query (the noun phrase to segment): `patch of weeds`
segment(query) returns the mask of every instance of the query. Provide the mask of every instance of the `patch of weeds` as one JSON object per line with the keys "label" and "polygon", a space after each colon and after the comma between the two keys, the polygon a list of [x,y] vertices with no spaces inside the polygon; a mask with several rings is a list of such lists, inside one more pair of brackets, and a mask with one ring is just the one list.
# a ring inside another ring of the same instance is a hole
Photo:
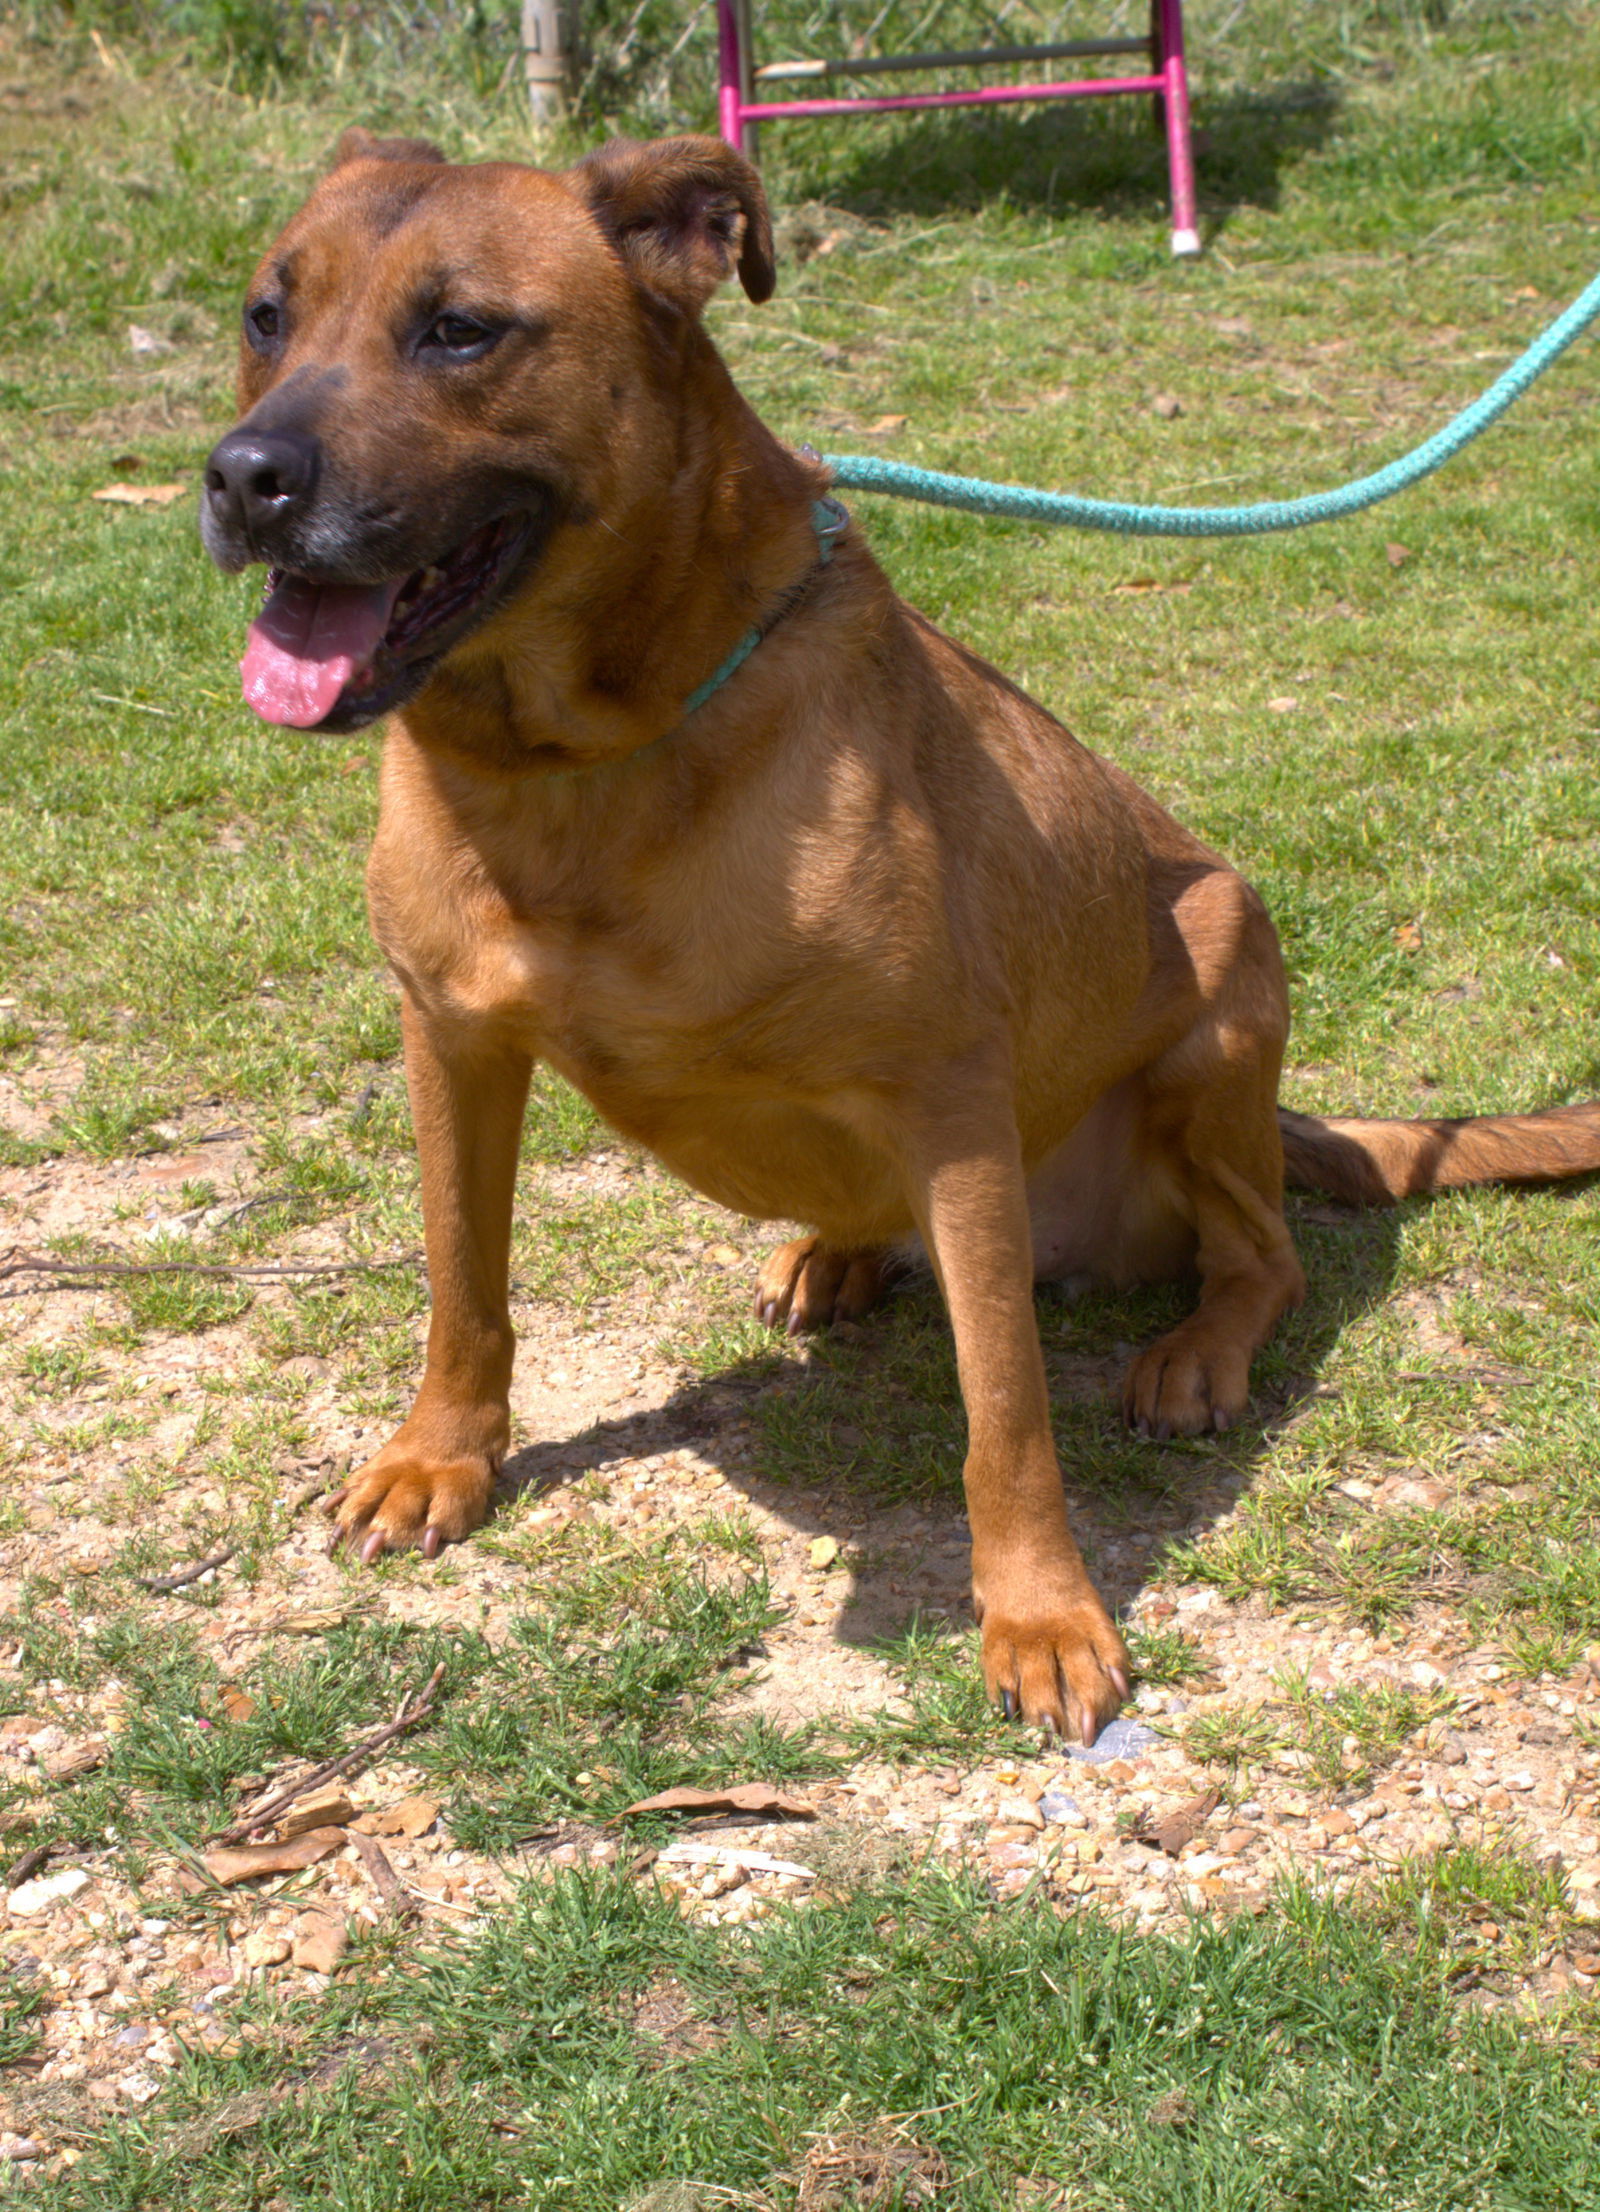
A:
{"label": "patch of weeds", "polygon": [[1410,1740],[1430,1723],[1444,1718],[1455,1709],[1456,1698],[1445,1689],[1422,1689],[1389,1682],[1341,1684],[1323,1691],[1312,1687],[1303,1673],[1290,1671],[1277,1677],[1294,1723],[1283,1732],[1302,1751],[1308,1762],[1307,1771],[1327,1789],[1361,1789],[1398,1758]]}
{"label": "patch of weeds", "polygon": [[1503,1656],[1509,1668],[1521,1680],[1535,1682],[1547,1675],[1557,1678],[1569,1675],[1582,1653],[1586,1639],[1583,1635],[1518,1621],[1510,1625],[1503,1644]]}
{"label": "patch of weeds", "polygon": [[451,1828],[469,1848],[501,1848],[562,1820],[612,1818],[630,1802],[672,1785],[794,1778],[829,1766],[810,1729],[786,1733],[761,1717],[721,1721],[714,1710],[731,1677],[778,1616],[762,1576],[746,1575],[718,1583],[667,1548],[597,1555],[551,1586],[545,1607],[517,1619],[469,1687],[411,1754],[452,1795]]}
{"label": "patch of weeds", "polygon": [[196,1274],[156,1273],[119,1278],[116,1288],[127,1307],[135,1330],[140,1336],[157,1332],[194,1335],[237,1321],[254,1303],[254,1292],[244,1284]]}
{"label": "patch of weeds", "polygon": [[29,2056],[41,2042],[41,2032],[37,2024],[45,2008],[43,1991],[19,1985],[8,1969],[0,1981],[0,2070],[15,2065]]}
{"label": "patch of weeds", "polygon": [[96,1360],[93,1348],[79,1339],[47,1343],[31,1343],[24,1346],[16,1359],[16,1372],[30,1383],[37,1394],[44,1397],[73,1397],[95,1382],[103,1379],[105,1371]]}
{"label": "patch of weeds", "polygon": [[847,1724],[844,1735],[856,1754],[910,1764],[946,1760],[970,1763],[999,1748],[1015,1744],[1015,1730],[989,1702],[978,1660],[977,1632],[954,1633],[943,1623],[917,1615],[898,1636],[874,1647],[874,1654],[901,1677],[901,1709],[888,1709]]}
{"label": "patch of weeds", "polygon": [[1284,1739],[1281,1728],[1265,1705],[1226,1706],[1185,1716],[1178,1736],[1188,1756],[1203,1763],[1224,1766],[1234,1773],[1272,1762]]}
{"label": "patch of weeds", "polygon": [[1133,1627],[1126,1637],[1136,1678],[1150,1685],[1175,1687],[1202,1679],[1211,1672],[1211,1662],[1202,1647],[1184,1631],[1167,1625]]}
{"label": "patch of weeds", "polygon": [[135,1148],[135,1139],[144,1139],[146,1150],[167,1150],[167,1142],[156,1136],[154,1126],[170,1108],[168,1104],[142,1097],[129,1098],[94,1097],[77,1099],[70,1109],[57,1116],[51,1131],[57,1146],[79,1149],[93,1159],[110,1160],[122,1157]]}
{"label": "patch of weeds", "polygon": [[1368,1906],[1378,1924],[1391,1934],[1411,1927],[1449,1947],[1459,1970],[1463,1952],[1510,1971],[1526,1968],[1566,1923],[1566,1898],[1560,1869],[1534,1864],[1509,1837],[1462,1845],[1404,1862]]}
{"label": "patch of weeds", "polygon": [[618,1141],[583,1095],[548,1068],[541,1067],[535,1072],[522,1134],[522,1158],[553,1166],[582,1156],[599,1145]]}

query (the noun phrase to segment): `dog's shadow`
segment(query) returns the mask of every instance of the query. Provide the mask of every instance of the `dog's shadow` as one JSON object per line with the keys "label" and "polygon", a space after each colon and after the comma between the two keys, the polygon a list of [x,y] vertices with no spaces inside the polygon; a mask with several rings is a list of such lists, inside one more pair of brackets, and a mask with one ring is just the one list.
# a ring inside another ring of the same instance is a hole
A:
{"label": "dog's shadow", "polygon": [[[967,1568],[960,1472],[966,1431],[949,1328],[932,1284],[912,1281],[866,1322],[818,1334],[802,1363],[775,1349],[682,1384],[664,1403],[521,1448],[504,1468],[502,1497],[546,1494],[623,1462],[691,1445],[749,1499],[801,1534],[850,1538],[851,1584],[837,1626],[841,1641],[879,1644],[931,1603],[958,1609],[966,1594]],[[1193,1306],[1192,1287],[1067,1301],[1045,1286],[1036,1301],[1069,1509],[1096,1583],[1112,1607],[1125,1608],[1149,1582],[1174,1546],[1195,1542],[1235,1509],[1279,1435],[1326,1386],[1320,1377],[1344,1328],[1390,1293],[1405,1210],[1359,1212],[1291,1199],[1289,1221],[1310,1282],[1307,1300],[1256,1359],[1251,1415],[1227,1435],[1160,1445],[1130,1436],[1117,1410],[1121,1373],[1131,1355]]]}
{"label": "dog's shadow", "polygon": [[[785,195],[810,194],[865,217],[928,216],[1008,201],[1015,206],[1052,211],[1081,208],[1144,219],[1166,207],[1170,190],[1165,139],[1152,125],[1150,102],[1124,99],[1046,105],[1029,112],[982,110],[923,116],[867,138],[834,135],[810,160],[798,156],[784,179]],[[1197,191],[1204,225],[1214,235],[1244,206],[1272,209],[1279,204],[1284,175],[1327,143],[1339,126],[1338,89],[1322,80],[1297,80],[1258,90],[1233,90],[1197,99],[1194,111]]]}

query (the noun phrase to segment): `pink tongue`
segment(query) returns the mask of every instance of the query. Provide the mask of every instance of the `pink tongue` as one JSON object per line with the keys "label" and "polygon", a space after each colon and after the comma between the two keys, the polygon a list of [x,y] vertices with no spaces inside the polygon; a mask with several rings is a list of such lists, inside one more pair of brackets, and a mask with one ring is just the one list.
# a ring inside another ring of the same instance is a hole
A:
{"label": "pink tongue", "polygon": [[267,722],[299,728],[311,728],[327,717],[350,678],[370,661],[384,635],[400,585],[400,579],[374,587],[319,586],[291,575],[280,583],[249,628],[247,650],[240,664],[245,701]]}

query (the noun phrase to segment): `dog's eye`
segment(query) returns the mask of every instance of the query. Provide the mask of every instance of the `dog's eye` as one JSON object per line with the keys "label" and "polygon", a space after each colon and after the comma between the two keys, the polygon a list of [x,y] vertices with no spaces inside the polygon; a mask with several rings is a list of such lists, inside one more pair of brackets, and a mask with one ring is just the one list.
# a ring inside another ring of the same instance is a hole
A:
{"label": "dog's eye", "polygon": [[272,301],[260,301],[247,308],[245,319],[246,335],[251,345],[258,351],[269,351],[275,346],[282,332],[282,310]]}
{"label": "dog's eye", "polygon": [[502,332],[465,315],[449,310],[436,316],[421,335],[424,349],[443,353],[455,359],[475,359],[486,353],[497,341]]}

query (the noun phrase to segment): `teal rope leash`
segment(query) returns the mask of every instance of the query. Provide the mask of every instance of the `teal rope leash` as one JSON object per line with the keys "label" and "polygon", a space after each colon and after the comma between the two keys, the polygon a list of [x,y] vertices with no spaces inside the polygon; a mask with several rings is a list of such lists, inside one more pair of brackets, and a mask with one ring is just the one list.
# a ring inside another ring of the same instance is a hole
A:
{"label": "teal rope leash", "polygon": [[823,456],[838,488],[869,491],[1006,518],[1132,535],[1180,537],[1235,536],[1293,529],[1350,515],[1401,492],[1448,461],[1508,409],[1600,314],[1599,274],[1579,296],[1480,397],[1417,448],[1375,472],[1338,488],[1293,499],[1237,507],[1175,508],[1118,502],[964,477],[866,455]]}

